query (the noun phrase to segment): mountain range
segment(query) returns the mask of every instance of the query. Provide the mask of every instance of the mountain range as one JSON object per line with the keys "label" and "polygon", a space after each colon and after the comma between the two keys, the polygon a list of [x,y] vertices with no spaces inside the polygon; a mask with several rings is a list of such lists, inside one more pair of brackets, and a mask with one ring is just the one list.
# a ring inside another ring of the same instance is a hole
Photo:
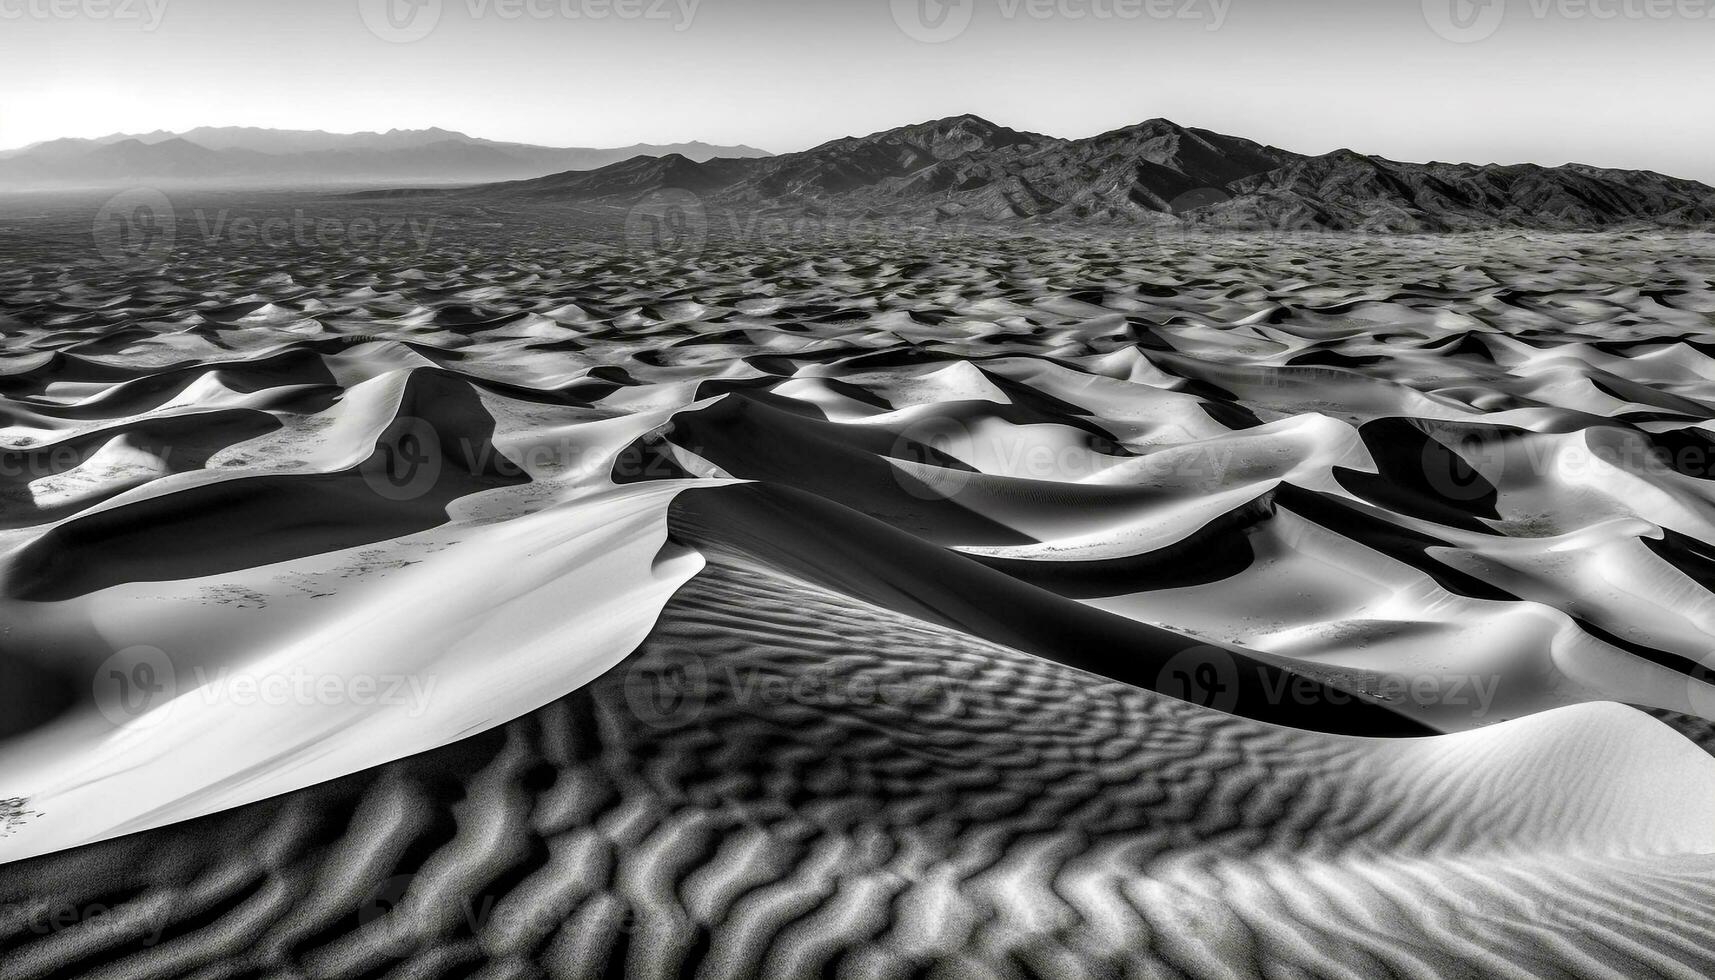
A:
{"label": "mountain range", "polygon": [[921,221],[1132,223],[1225,228],[1441,231],[1499,227],[1579,229],[1636,225],[1697,226],[1715,223],[1715,188],[1649,171],[1607,169],[1584,165],[1406,163],[1345,149],[1311,156],[1158,118],[1079,140],[1009,129],[973,115],[960,115],[834,141],[778,157],[750,147],[692,143],[614,148],[557,148],[481,139],[442,129],[355,133],[227,127],[50,141],[0,154],[0,189],[146,183],[158,186],[346,184],[424,188],[462,196],[631,207],[664,191],[692,192],[706,208]]}
{"label": "mountain range", "polygon": [[1615,170],[1579,165],[1403,163],[1344,149],[1313,156],[1157,119],[1084,139],[1070,140],[1009,129],[970,114],[830,142],[806,151],[765,158],[697,160],[680,154],[638,157],[587,172],[569,172],[460,192],[488,197],[632,204],[669,189],[695,193],[703,206],[738,210],[777,209],[923,220],[1139,222],[1236,228],[1432,231],[1501,227],[1576,229],[1638,224],[1685,226],[1715,222],[1715,190],[1698,182],[1645,171]]}
{"label": "mountain range", "polygon": [[180,133],[119,134],[93,139],[59,139],[0,153],[0,181],[8,188],[110,185],[143,182],[171,185],[189,183],[285,184],[422,182],[444,184],[468,184],[519,179],[572,170],[588,170],[639,157],[674,155],[690,161],[767,156],[767,152],[746,146],[715,146],[699,142],[664,145],[641,144],[618,148],[558,148],[481,139],[438,128],[349,134],[240,127],[204,127]]}

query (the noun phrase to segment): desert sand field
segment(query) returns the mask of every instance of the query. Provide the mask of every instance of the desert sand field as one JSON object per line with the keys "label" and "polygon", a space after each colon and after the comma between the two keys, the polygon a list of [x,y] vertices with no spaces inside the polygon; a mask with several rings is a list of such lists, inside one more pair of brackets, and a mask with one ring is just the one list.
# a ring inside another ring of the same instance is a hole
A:
{"label": "desert sand field", "polygon": [[597,212],[399,200],[180,206],[169,242],[127,249],[75,208],[37,202],[0,215],[0,978],[104,977],[1707,977],[1715,968],[1715,347],[1715,237],[1690,233],[1218,234],[712,223],[667,249]]}

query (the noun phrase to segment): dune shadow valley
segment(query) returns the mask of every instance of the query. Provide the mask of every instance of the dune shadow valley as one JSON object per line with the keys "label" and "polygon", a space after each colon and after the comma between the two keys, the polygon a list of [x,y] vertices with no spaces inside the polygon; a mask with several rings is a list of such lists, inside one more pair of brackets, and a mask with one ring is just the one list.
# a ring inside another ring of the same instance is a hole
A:
{"label": "dune shadow valley", "polygon": [[[0,194],[0,980],[502,978],[1108,978],[1222,980],[1715,977],[1715,216],[1715,190],[1640,171],[1399,163],[1346,151],[1311,157],[1158,120],[1077,142],[1017,132],[969,115],[778,156],[653,155],[513,181],[545,149],[477,141],[438,151],[507,183]],[[195,150],[219,174],[396,165],[308,150],[287,161]],[[162,139],[96,147],[95,165],[193,152]]]}

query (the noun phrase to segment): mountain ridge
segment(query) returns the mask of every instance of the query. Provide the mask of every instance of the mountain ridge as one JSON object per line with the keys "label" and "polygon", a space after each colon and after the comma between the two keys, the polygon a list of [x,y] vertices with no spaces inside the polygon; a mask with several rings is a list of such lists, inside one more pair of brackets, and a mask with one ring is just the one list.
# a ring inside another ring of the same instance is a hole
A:
{"label": "mountain ridge", "polygon": [[636,158],[593,171],[571,172],[471,189],[472,195],[632,205],[664,191],[689,191],[709,206],[739,210],[780,209],[896,217],[916,221],[1073,221],[1251,229],[1451,231],[1496,227],[1556,229],[1602,228],[1631,224],[1700,225],[1715,222],[1715,187],[1650,171],[1626,171],[1583,165],[1405,163],[1345,148],[1313,156],[1156,118],[1079,140],[1016,131],[968,113],[835,140],[804,151],[757,159],[698,161]]}
{"label": "mountain ridge", "polygon": [[574,170],[590,170],[637,157],[676,153],[701,162],[721,157],[765,157],[767,152],[746,146],[718,146],[699,141],[671,144],[637,144],[618,148],[548,147],[483,139],[439,128],[341,134],[315,130],[277,130],[254,127],[200,127],[183,132],[117,133],[91,139],[58,139],[0,153],[0,179],[25,187],[105,184],[138,182],[219,181],[248,183],[357,181],[362,182],[428,181],[451,184],[482,184]]}

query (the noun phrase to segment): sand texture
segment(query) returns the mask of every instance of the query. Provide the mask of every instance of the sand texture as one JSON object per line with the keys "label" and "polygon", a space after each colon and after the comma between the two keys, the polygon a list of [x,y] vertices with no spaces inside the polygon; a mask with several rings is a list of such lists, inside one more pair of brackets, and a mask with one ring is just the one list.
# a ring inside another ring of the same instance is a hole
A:
{"label": "sand texture", "polygon": [[165,262],[63,264],[83,216],[52,211],[0,221],[0,709],[0,977],[1705,977],[1715,971],[1715,692],[1704,664],[1714,646],[1715,242],[1698,235],[1182,236],[897,233],[882,239],[709,240],[669,253],[610,236],[599,209],[520,213],[440,204],[319,202],[316,215],[436,218],[428,244],[239,245],[182,237]]}

